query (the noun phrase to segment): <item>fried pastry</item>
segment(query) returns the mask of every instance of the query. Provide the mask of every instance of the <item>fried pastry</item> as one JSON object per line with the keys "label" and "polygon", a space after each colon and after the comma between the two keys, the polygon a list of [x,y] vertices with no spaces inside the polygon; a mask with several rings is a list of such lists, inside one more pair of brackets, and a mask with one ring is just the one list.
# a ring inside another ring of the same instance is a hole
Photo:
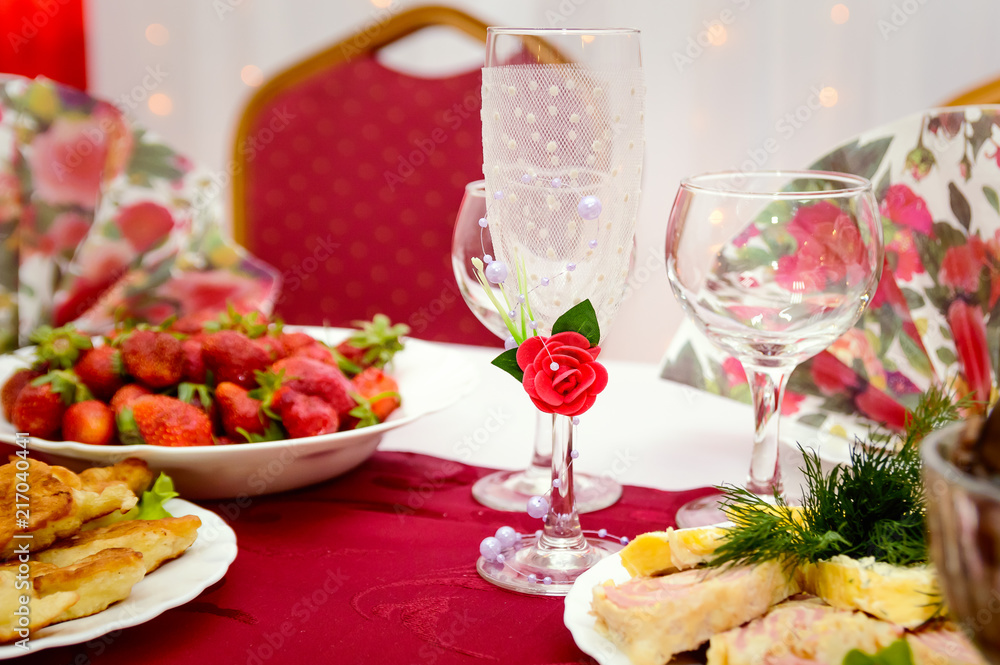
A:
{"label": "fried pastry", "polygon": [[36,560],[62,567],[71,565],[97,552],[111,548],[127,548],[140,552],[147,573],[153,571],[163,563],[180,555],[195,541],[201,521],[197,516],[190,515],[181,517],[156,520],[129,520],[98,529],[82,532],[57,543],[50,548],[33,555]]}
{"label": "fried pastry", "polygon": [[[27,460],[28,469],[27,492],[16,492],[19,482],[17,467],[13,462],[0,467],[0,559],[7,559],[13,555],[18,544],[14,534],[31,534],[31,539],[19,539],[23,542],[29,542],[32,550],[42,549],[59,539],[77,533],[84,523],[118,510],[125,513],[137,503],[137,496],[123,483],[110,483],[100,493],[83,489],[83,483],[76,475],[62,467],[50,466],[35,460]],[[28,510],[19,513],[16,506],[28,503]]]}
{"label": "fried pastry", "polygon": [[[41,598],[32,590],[20,590],[16,588],[16,574],[8,570],[1,570],[0,575],[0,642],[11,642],[25,636],[18,631],[26,628],[31,633],[52,623],[63,613],[73,606],[79,599],[78,593],[66,591],[53,593]],[[21,626],[19,622],[24,613],[21,601],[26,594],[29,598],[27,619],[27,626]]]}
{"label": "fried pastry", "polygon": [[[52,564],[35,561],[28,562],[33,589],[41,597],[62,592],[74,592],[79,596],[79,600],[55,619],[52,624],[97,613],[105,609],[111,604],[124,599],[130,594],[132,587],[142,579],[146,572],[141,553],[125,548],[110,548],[91,555],[69,566],[59,567]],[[19,564],[13,563],[4,566],[4,570],[15,570]]]}
{"label": "fried pastry", "polygon": [[128,458],[112,466],[88,468],[79,474],[83,489],[94,492],[101,493],[113,483],[124,483],[138,497],[152,485],[155,476],[145,461],[135,458]]}

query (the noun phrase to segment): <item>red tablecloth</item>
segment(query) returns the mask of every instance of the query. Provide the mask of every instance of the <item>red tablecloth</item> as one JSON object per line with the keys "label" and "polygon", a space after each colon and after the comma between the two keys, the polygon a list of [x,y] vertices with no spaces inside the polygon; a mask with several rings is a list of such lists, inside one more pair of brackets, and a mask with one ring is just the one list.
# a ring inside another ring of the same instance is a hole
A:
{"label": "red tablecloth", "polygon": [[[224,515],[237,534],[240,553],[224,578],[193,601],[141,625],[80,645],[41,651],[18,660],[23,663],[80,665],[209,663],[254,665],[332,663],[438,664],[485,662],[531,664],[588,663],[593,661],[578,650],[562,621],[564,599],[521,596],[489,585],[474,571],[479,542],[505,523],[527,533],[540,525],[525,514],[503,513],[484,508],[471,499],[471,484],[491,471],[413,453],[379,452],[357,470],[336,480],[299,491],[258,498],[244,509],[231,502],[205,502],[205,506]],[[627,536],[672,525],[677,507],[710,489],[674,493],[626,486],[622,499],[614,507],[584,516],[584,527]]]}

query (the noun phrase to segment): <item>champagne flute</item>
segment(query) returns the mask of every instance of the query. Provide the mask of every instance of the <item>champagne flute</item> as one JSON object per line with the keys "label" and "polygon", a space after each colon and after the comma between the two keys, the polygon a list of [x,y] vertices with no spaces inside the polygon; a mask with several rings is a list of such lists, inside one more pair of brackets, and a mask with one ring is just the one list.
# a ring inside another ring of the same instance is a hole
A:
{"label": "champagne flute", "polygon": [[[483,134],[487,216],[494,253],[482,279],[500,287],[493,304],[517,344],[551,334],[555,321],[580,302],[590,300],[602,335],[606,333],[623,300],[635,234],[644,142],[642,126],[644,92],[637,29],[524,29],[488,28],[486,66],[483,71]],[[514,538],[507,530],[483,541],[476,570],[489,582],[520,593],[565,596],[575,579],[621,544],[601,537],[602,531],[583,532],[576,505],[573,460],[578,416],[552,414],[552,464],[548,492],[529,501],[528,514],[543,519],[543,527],[536,535]]]}
{"label": "champagne flute", "polygon": [[[467,184],[454,230],[452,249],[452,263],[459,290],[470,309],[485,327],[505,341],[510,335],[506,325],[477,279],[471,259],[495,254],[489,227],[479,225],[487,213],[485,179]],[[530,497],[547,493],[551,482],[552,432],[551,417],[539,411],[536,418],[533,453],[531,463],[525,470],[498,471],[482,478],[473,485],[472,494],[479,503],[498,510],[523,513]],[[582,514],[599,510],[614,504],[621,496],[622,486],[609,476],[595,476],[577,472],[575,476],[575,493],[578,512]],[[491,284],[494,298],[502,298],[500,287]]]}
{"label": "champagne flute", "polygon": [[[812,171],[726,172],[698,176],[682,181],[669,218],[666,245],[667,271],[671,287],[682,307],[713,344],[742,363],[751,389],[755,421],[752,458],[746,489],[766,498],[782,491],[779,462],[779,414],[786,381],[796,365],[823,350],[856,323],[876,290],[883,263],[882,225],[877,203],[868,179],[841,173]],[[678,526],[697,526],[726,520],[714,495],[683,506],[677,516]]]}

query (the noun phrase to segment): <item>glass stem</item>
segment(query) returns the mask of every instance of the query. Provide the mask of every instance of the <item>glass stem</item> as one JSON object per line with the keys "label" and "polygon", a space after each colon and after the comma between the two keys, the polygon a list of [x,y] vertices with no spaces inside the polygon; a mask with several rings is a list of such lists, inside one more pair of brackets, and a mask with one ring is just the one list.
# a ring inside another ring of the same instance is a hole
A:
{"label": "glass stem", "polygon": [[782,489],[779,462],[779,419],[784,390],[789,371],[783,368],[763,368],[749,366],[745,368],[752,395],[755,420],[755,429],[750,471],[747,483],[747,490],[759,495],[773,496],[775,491],[780,493]]}
{"label": "glass stem", "polygon": [[528,471],[532,475],[548,475],[551,469],[552,457],[552,415],[537,410],[533,453],[531,465]]}
{"label": "glass stem", "polygon": [[575,428],[570,417],[552,414],[552,475],[553,485],[550,497],[550,508],[544,522],[543,532],[538,544],[540,549],[581,550],[587,548],[587,542],[583,535],[575,503],[572,463],[573,437]]}

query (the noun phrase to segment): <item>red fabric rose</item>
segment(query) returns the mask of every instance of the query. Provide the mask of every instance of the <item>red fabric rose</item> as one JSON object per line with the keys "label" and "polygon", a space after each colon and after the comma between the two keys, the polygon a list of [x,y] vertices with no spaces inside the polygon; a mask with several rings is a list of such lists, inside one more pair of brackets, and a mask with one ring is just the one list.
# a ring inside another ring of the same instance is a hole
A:
{"label": "red fabric rose", "polygon": [[967,244],[950,247],[946,252],[941,264],[939,276],[941,283],[963,292],[970,294],[977,292],[979,287],[980,275],[987,259],[985,246],[979,236],[971,236]]}
{"label": "red fabric rose", "polygon": [[779,258],[776,276],[778,282],[782,287],[794,292],[810,292],[822,290],[827,284],[846,280],[851,283],[859,282],[865,275],[866,250],[856,223],[836,205],[824,201],[800,208],[788,225],[788,230],[799,244],[796,253]]}
{"label": "red fabric rose", "polygon": [[931,233],[933,220],[924,200],[916,194],[905,184],[896,184],[890,186],[886,192],[881,205],[881,213],[895,223],[900,224],[927,235]]}
{"label": "red fabric rose", "polygon": [[608,380],[607,370],[596,360],[601,349],[596,346],[592,347],[586,337],[576,332],[569,331],[556,334],[547,338],[538,336],[528,338],[519,347],[516,355],[517,363],[524,373],[523,386],[537,408],[543,412],[576,417],[588,410],[594,403],[598,394],[606,387]]}

